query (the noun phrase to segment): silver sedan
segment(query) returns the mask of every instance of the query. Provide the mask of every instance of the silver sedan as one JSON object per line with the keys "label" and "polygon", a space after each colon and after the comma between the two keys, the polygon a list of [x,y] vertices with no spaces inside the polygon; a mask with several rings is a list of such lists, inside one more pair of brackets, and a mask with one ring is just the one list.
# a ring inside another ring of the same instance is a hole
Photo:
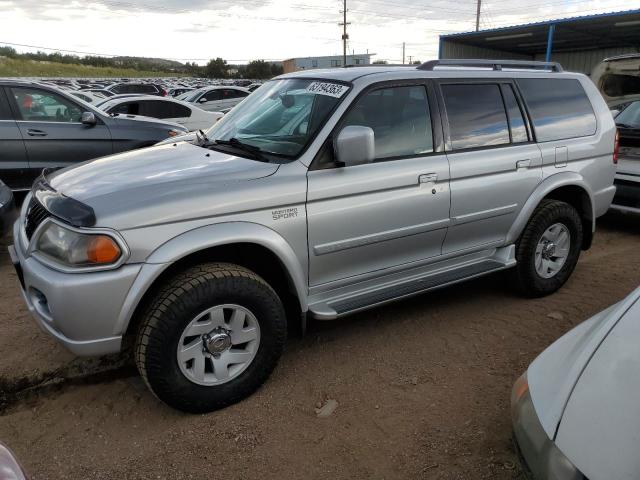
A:
{"label": "silver sedan", "polygon": [[527,371],[515,384],[512,394],[512,417],[515,435],[522,455],[536,480],[628,480],[640,478],[640,456],[638,450],[640,435],[640,299],[640,288],[625,299],[586,321],[566,334],[544,351],[529,367]]}

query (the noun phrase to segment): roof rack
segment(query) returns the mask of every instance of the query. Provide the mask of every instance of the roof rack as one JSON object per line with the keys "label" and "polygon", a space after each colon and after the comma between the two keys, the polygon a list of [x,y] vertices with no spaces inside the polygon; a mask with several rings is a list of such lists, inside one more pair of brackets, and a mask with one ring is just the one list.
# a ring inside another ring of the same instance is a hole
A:
{"label": "roof rack", "polygon": [[559,63],[555,62],[526,61],[514,60],[465,60],[446,59],[442,60],[434,60],[426,62],[417,67],[418,70],[432,71],[439,66],[451,66],[472,67],[491,68],[496,71],[501,71],[504,67],[512,69],[530,69],[551,71],[559,73],[564,71],[562,67]]}

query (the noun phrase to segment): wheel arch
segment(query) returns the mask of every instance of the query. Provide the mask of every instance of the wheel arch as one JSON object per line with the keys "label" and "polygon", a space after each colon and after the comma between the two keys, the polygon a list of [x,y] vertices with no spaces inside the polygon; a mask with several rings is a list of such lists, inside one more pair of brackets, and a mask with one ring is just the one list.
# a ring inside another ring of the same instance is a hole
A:
{"label": "wheel arch", "polygon": [[307,311],[307,291],[305,267],[301,263],[290,244],[278,233],[264,226],[247,222],[229,222],[195,229],[175,237],[164,244],[150,255],[133,285],[126,300],[116,327],[116,334],[130,334],[135,332],[140,311],[144,309],[160,285],[178,272],[198,263],[215,261],[233,263],[243,266],[253,271],[267,281],[281,298],[289,314],[295,311],[299,314]]}
{"label": "wheel arch", "polygon": [[563,172],[551,176],[541,182],[525,203],[509,232],[506,239],[507,244],[515,243],[520,236],[538,205],[545,199],[551,199],[563,201],[573,206],[578,212],[582,220],[583,228],[583,235],[582,250],[590,249],[595,229],[595,210],[594,198],[588,185],[584,180],[582,176],[574,172]]}

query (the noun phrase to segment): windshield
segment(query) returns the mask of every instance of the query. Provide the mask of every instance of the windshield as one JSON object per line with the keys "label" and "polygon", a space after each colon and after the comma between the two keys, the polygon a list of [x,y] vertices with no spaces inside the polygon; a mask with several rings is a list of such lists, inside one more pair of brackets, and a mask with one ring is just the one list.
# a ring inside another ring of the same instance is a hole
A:
{"label": "windshield", "polygon": [[269,82],[249,96],[233,109],[207,132],[208,141],[228,141],[234,138],[249,146],[259,148],[262,153],[291,158],[299,156],[313,138],[350,88],[339,83],[302,79],[284,79]]}
{"label": "windshield", "polygon": [[629,128],[636,128],[640,129],[640,100],[632,103],[616,116],[615,121],[618,126]]}

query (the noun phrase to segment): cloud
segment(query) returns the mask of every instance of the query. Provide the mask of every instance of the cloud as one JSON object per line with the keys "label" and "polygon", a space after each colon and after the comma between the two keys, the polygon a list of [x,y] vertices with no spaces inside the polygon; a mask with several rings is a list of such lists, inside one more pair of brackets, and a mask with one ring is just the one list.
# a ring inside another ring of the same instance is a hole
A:
{"label": "cloud", "polygon": [[[279,59],[300,56],[342,54],[340,2],[321,0],[143,0],[139,2],[135,0],[0,0],[0,41],[74,50],[155,57],[204,59],[221,56],[230,60]],[[423,60],[436,57],[438,48],[438,38],[441,34],[473,30],[475,26],[475,2],[470,0],[348,0],[349,50],[376,52],[379,58],[395,62],[401,61],[402,43],[406,42],[406,55]],[[595,13],[619,9],[619,0],[532,0],[484,0],[481,21],[483,29],[567,16]],[[640,0],[628,0],[625,8],[640,8]]]}

